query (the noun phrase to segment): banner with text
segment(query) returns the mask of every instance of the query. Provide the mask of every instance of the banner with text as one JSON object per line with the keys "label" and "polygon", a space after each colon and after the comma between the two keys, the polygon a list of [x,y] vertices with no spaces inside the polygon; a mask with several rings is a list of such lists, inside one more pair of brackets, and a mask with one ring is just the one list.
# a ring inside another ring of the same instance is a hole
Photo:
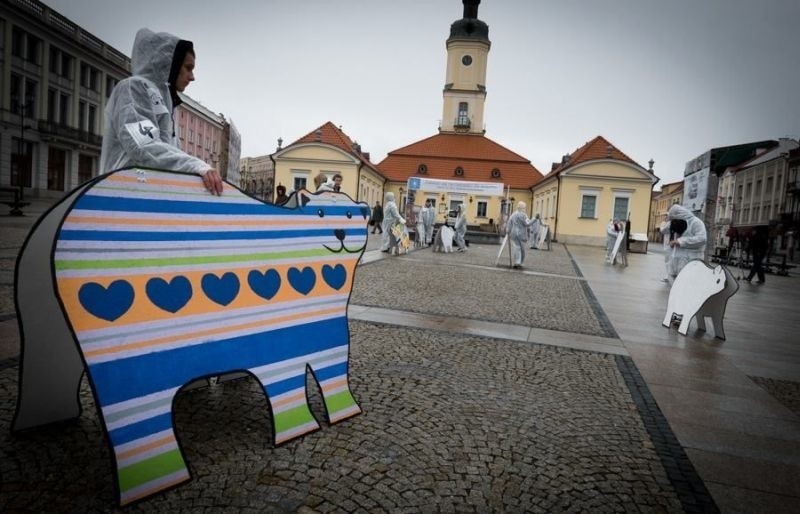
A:
{"label": "banner with text", "polygon": [[420,190],[428,192],[459,193],[478,194],[494,196],[504,196],[504,184],[499,183],[476,182],[455,180],[433,179],[413,177],[408,180],[408,190]]}

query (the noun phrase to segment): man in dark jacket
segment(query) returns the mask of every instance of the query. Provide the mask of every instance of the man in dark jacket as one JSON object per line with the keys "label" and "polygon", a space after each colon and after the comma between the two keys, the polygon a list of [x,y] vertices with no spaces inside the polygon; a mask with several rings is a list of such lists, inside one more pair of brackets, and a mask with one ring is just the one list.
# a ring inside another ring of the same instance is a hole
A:
{"label": "man in dark jacket", "polygon": [[383,220],[383,208],[378,200],[372,210],[371,223],[373,227],[371,233],[375,235],[376,229],[382,234],[383,232],[382,224]]}
{"label": "man in dark jacket", "polygon": [[768,228],[764,226],[757,226],[750,240],[750,249],[752,256],[752,267],[749,275],[745,280],[750,282],[757,273],[758,278],[757,283],[765,283],[765,275],[762,263],[768,252],[769,244]]}

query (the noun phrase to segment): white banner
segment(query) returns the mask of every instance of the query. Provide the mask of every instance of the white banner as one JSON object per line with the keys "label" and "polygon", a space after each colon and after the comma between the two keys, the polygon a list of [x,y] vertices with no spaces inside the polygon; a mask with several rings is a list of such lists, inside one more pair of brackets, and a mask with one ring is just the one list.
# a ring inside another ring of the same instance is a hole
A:
{"label": "white banner", "polygon": [[408,190],[419,190],[429,192],[457,193],[472,194],[480,194],[492,196],[504,196],[504,185],[500,183],[475,182],[455,180],[432,179],[416,177],[413,177],[408,180]]}
{"label": "white banner", "polygon": [[705,212],[705,204],[707,197],[709,177],[709,168],[705,168],[685,177],[684,184],[683,200],[682,205],[688,209],[694,212],[700,211]]}

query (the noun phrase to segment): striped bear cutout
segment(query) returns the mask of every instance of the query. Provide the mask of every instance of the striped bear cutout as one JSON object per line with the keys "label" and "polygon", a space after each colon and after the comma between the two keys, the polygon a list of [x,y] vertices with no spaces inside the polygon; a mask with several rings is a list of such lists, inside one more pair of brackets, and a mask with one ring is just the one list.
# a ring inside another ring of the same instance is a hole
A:
{"label": "striped bear cutout", "polygon": [[291,208],[262,203],[227,185],[221,198],[207,194],[199,176],[165,171],[126,169],[106,175],[84,190],[66,213],[55,243],[53,262],[57,295],[79,347],[112,449],[117,473],[121,506],[191,479],[173,430],[172,399],[181,388],[199,378],[242,370],[256,377],[263,386],[273,418],[275,444],[280,444],[320,428],[306,403],[306,371],[309,367],[320,387],[331,424],[360,413],[348,383],[349,336],[347,306],[357,263],[366,245],[369,207],[341,193],[295,193]]}

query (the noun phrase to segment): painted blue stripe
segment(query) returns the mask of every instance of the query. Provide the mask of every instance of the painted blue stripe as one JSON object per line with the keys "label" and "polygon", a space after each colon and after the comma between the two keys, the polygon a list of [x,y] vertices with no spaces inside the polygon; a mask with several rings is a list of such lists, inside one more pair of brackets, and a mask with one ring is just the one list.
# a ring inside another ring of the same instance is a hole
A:
{"label": "painted blue stripe", "polygon": [[62,230],[59,237],[60,240],[82,241],[199,241],[222,240],[244,240],[267,239],[300,238],[334,236],[334,230],[345,230],[345,236],[350,235],[362,234],[366,231],[366,227],[351,230],[330,228],[324,229],[283,230],[267,231],[222,231],[212,232],[204,231],[200,232],[188,231],[175,232],[129,231]]}
{"label": "painted blue stripe", "polygon": [[[303,374],[288,378],[274,383],[268,384],[266,388],[269,395],[273,397],[299,388],[304,388],[306,383],[306,374],[304,373]],[[305,371],[305,368],[302,369]]]}
{"label": "painted blue stripe", "polygon": [[105,406],[167,389],[181,386],[198,377],[254,368],[344,345],[349,343],[347,317],[342,317],[213,342],[151,353],[134,357],[91,365],[89,369],[101,405]]}
{"label": "painted blue stripe", "polygon": [[341,363],[319,369],[315,369],[315,375],[318,381],[323,381],[344,375],[346,375],[348,371],[348,366],[347,362],[343,362],[345,363]]}
{"label": "painted blue stripe", "polygon": [[84,195],[74,206],[78,209],[111,211],[140,212],[174,214],[229,215],[296,215],[300,214],[317,215],[320,208],[326,215],[345,216],[349,211],[353,217],[357,216],[364,219],[361,210],[370,208],[365,204],[331,205],[333,204],[312,205],[290,209],[266,203],[227,203],[223,200],[209,195],[209,201],[183,201],[112,197],[88,195]]}
{"label": "painted blue stripe", "polygon": [[122,444],[165,430],[172,428],[172,413],[168,412],[163,414],[112,430],[108,432],[110,440],[114,446]]}

